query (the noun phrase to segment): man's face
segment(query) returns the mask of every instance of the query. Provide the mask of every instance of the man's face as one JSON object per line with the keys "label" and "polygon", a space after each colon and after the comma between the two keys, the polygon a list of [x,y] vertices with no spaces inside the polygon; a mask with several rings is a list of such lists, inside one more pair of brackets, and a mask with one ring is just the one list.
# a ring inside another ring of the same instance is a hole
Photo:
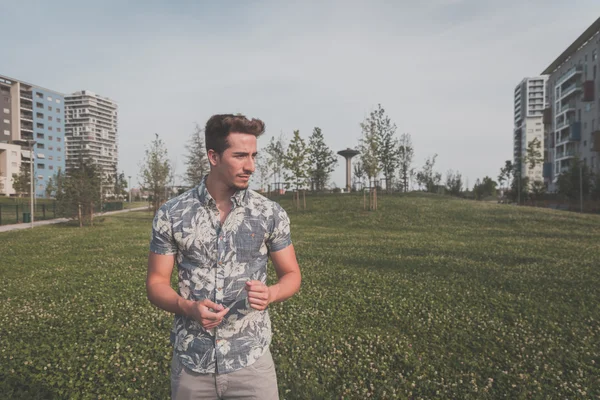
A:
{"label": "man's face", "polygon": [[241,190],[248,188],[250,177],[255,169],[255,159],[257,151],[257,139],[253,134],[235,133],[233,132],[228,135],[227,139],[229,146],[220,156],[211,150],[209,153],[209,159],[215,172],[220,180],[232,189]]}

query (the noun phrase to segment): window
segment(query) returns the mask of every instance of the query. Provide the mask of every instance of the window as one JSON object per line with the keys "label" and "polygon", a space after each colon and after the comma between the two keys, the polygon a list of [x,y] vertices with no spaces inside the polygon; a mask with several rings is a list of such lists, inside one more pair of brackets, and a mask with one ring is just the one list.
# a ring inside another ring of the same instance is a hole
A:
{"label": "window", "polygon": [[57,147],[57,151],[59,152],[63,150],[62,149],[61,147]]}
{"label": "window", "polygon": [[56,103],[59,104],[61,103],[61,100],[60,99],[56,99]]}
{"label": "window", "polygon": [[61,112],[61,109],[60,108],[56,108],[56,112],[59,113]]}
{"label": "window", "polygon": [[48,96],[47,98],[48,99],[46,100],[51,102],[53,100],[52,97]]}
{"label": "window", "polygon": [[45,164],[39,163],[37,165],[38,170],[39,169],[45,169]]}
{"label": "window", "polygon": [[53,110],[52,106],[48,106],[48,110],[51,111]]}
{"label": "window", "polygon": [[585,139],[583,142],[583,146],[586,147],[587,147],[587,142]]}
{"label": "window", "polygon": [[52,116],[48,116],[48,120],[51,121],[53,121],[53,117]]}
{"label": "window", "polygon": [[17,157],[17,152],[16,151],[12,151],[11,154],[13,157]]}
{"label": "window", "polygon": [[39,134],[38,132],[36,137],[39,139],[44,139],[44,134],[40,133]]}
{"label": "window", "polygon": [[57,161],[62,161],[62,157],[59,156],[57,159],[59,160]]}
{"label": "window", "polygon": [[59,137],[57,137],[57,142],[61,142],[61,138]]}
{"label": "window", "polygon": [[43,103],[37,102],[36,104],[36,108],[44,109],[44,107]]}
{"label": "window", "polygon": [[48,128],[49,131],[52,131],[53,129],[52,125],[51,127],[50,125]]}
{"label": "window", "polygon": [[52,166],[51,164],[49,167],[49,170],[53,170],[54,168],[53,164]]}
{"label": "window", "polygon": [[16,168],[17,166],[17,162],[12,162],[11,165],[12,163],[12,167]]}
{"label": "window", "polygon": [[[59,126],[57,129],[57,132],[62,132],[62,130]],[[58,137],[57,139],[59,139]]]}
{"label": "window", "polygon": [[40,99],[43,99],[43,94],[38,92],[36,92],[36,97]]}
{"label": "window", "polygon": [[53,139],[53,136],[49,136],[48,139],[50,141],[54,140]]}
{"label": "window", "polygon": [[4,135],[10,136],[8,135],[10,135],[10,131],[8,130],[4,130]]}
{"label": "window", "polygon": [[53,150],[53,146],[49,146],[48,150],[49,148],[49,151],[52,151]]}
{"label": "window", "polygon": [[45,147],[46,146],[42,143],[37,143],[37,148],[40,149],[44,149]]}
{"label": "window", "polygon": [[10,124],[10,120],[6,119],[4,119],[4,123],[6,124]]}
{"label": "window", "polygon": [[48,160],[53,160],[53,156],[51,154],[49,157],[48,155]]}
{"label": "window", "polygon": [[6,114],[10,114],[10,110],[6,108],[4,108],[4,113]]}
{"label": "window", "polygon": [[57,118],[57,122],[61,123],[59,122],[61,122],[61,118]]}
{"label": "window", "polygon": [[40,129],[44,129],[44,124],[40,123],[38,123],[37,122],[36,127]]}

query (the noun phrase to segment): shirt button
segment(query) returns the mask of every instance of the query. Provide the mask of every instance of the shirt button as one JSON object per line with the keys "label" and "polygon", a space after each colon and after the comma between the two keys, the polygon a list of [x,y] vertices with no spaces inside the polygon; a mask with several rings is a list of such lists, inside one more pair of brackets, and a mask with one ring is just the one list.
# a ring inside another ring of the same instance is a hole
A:
{"label": "shirt button", "polygon": [[223,288],[218,288],[218,291],[221,291],[222,289]]}

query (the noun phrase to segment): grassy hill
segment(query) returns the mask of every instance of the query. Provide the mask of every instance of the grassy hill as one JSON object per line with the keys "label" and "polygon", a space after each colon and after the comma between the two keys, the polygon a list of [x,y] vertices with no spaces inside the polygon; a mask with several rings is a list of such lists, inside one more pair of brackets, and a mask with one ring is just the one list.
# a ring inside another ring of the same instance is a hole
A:
{"label": "grassy hill", "polygon": [[[278,199],[292,218],[292,235],[303,274],[302,291],[290,301],[270,306],[274,333],[272,349],[276,363],[281,396],[286,399],[359,398],[589,398],[600,395],[600,216],[474,202],[413,193],[405,196],[380,196],[378,212],[363,211],[362,196],[334,195],[307,197],[308,211],[295,211],[290,198]],[[148,304],[144,292],[145,267],[152,214],[140,212],[111,217],[92,228],[57,226],[0,234],[0,391],[12,398],[169,398],[169,333],[172,317]]]}

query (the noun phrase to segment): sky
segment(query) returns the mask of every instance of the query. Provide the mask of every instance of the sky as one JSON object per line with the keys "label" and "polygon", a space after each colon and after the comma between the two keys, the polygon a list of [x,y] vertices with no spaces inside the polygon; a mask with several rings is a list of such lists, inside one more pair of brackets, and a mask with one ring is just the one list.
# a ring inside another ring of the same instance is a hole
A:
{"label": "sky", "polygon": [[[267,131],[259,140],[259,153],[273,136],[283,135],[289,142],[295,129],[307,141],[315,126],[321,128],[328,146],[335,152],[358,144],[361,123],[380,103],[397,127],[397,134],[410,133],[415,151],[414,166],[420,170],[426,158],[437,154],[435,170],[445,175],[449,169],[460,172],[471,188],[476,179],[488,175],[495,179],[505,160],[512,159],[513,107],[514,88],[524,77],[537,76],[600,16],[600,3],[596,0],[493,1],[489,0],[304,1],[122,1],[106,0],[101,2],[0,0],[0,36],[3,44],[0,53],[0,74],[64,93],[89,90],[119,103],[118,145],[119,151],[118,170],[132,177],[132,186],[137,187],[144,153],[157,133],[165,141],[177,175],[183,175],[186,146],[196,124],[203,126],[211,115],[219,113],[239,113],[265,121]],[[338,187],[345,187],[345,161],[338,155],[339,163],[330,181]]]}

